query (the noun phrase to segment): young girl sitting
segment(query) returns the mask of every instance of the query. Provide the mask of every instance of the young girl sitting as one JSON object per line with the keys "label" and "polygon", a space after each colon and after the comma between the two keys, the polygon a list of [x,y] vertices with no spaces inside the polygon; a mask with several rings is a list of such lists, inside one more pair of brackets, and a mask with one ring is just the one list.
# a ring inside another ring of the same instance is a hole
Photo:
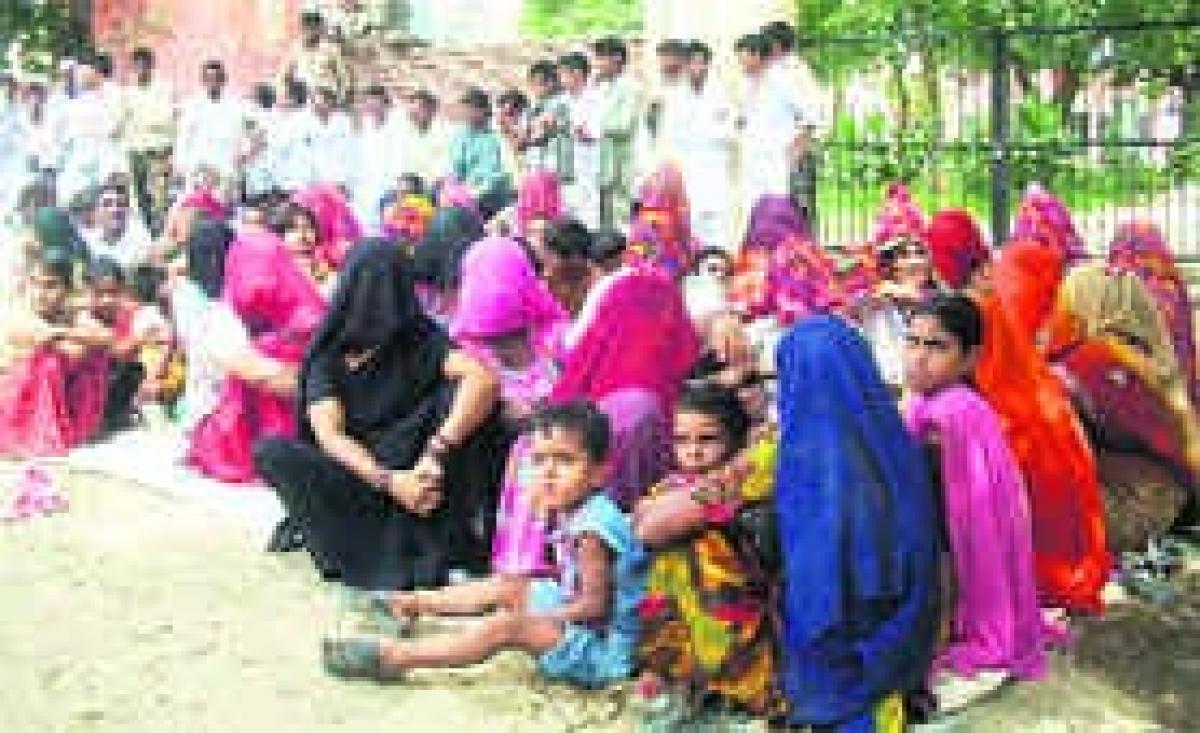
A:
{"label": "young girl sitting", "polygon": [[983,320],[979,309],[967,296],[939,296],[917,308],[910,322],[905,353],[905,381],[913,394],[906,409],[906,421],[911,433],[935,450],[952,570],[953,598],[949,636],[933,663],[934,692],[941,712],[955,711],[994,690],[1008,678],[1038,679],[1046,672],[1044,646],[1057,633],[1044,621],[1038,605],[1029,508],[1020,469],[1006,441],[996,413],[969,384],[983,336]]}
{"label": "young girl sitting", "polygon": [[[753,715],[767,715],[778,700],[774,683],[772,601],[770,564],[755,536],[737,515],[742,506],[767,500],[773,485],[774,441],[753,450],[747,471],[736,454],[746,448],[752,421],[734,389],[706,384],[690,388],[681,396],[674,415],[674,451],[677,468],[639,504],[634,516],[638,537],[655,549],[641,612],[645,626],[638,648],[643,675],[639,690],[647,707],[646,725],[673,715],[689,715],[710,703],[727,704]],[[681,701],[685,711],[669,710]]]}
{"label": "young girl sitting", "polygon": [[600,686],[627,678],[633,671],[634,648],[639,632],[638,608],[645,586],[645,556],[628,520],[601,488],[610,439],[608,419],[590,404],[574,403],[542,409],[530,419],[531,453],[542,508],[555,518],[556,531],[552,537],[557,573],[555,580],[497,576],[436,591],[401,592],[385,598],[390,613],[402,620],[431,615],[488,612],[481,623],[457,635],[411,642],[369,638],[326,639],[323,645],[324,665],[329,673],[339,677],[392,681],[415,668],[457,666],[482,662],[501,650],[518,649],[537,656],[539,671],[547,678],[588,686]]}

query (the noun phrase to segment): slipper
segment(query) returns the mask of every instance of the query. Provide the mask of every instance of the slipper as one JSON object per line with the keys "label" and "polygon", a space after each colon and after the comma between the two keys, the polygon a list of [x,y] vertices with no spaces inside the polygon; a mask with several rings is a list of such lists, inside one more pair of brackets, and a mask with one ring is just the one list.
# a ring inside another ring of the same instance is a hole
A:
{"label": "slipper", "polygon": [[327,673],[340,679],[349,680],[367,680],[382,683],[398,682],[404,679],[404,671],[385,668],[379,640],[369,638],[327,639],[322,641],[322,662]]}
{"label": "slipper", "polygon": [[345,588],[342,600],[347,611],[361,615],[363,631],[376,635],[401,639],[405,639],[412,636],[416,620],[413,616],[396,616],[389,604],[389,591],[369,591],[352,588]]}

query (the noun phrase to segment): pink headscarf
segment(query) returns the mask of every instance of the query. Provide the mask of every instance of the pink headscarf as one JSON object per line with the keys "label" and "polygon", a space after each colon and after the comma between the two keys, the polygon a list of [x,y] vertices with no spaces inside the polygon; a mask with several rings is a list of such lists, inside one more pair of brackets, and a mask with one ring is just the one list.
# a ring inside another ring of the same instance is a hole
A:
{"label": "pink headscarf", "polygon": [[907,186],[897,182],[888,187],[885,200],[877,220],[875,232],[871,241],[877,247],[897,238],[906,236],[924,240],[928,224],[924,214],[912,198],[911,193]]}
{"label": "pink headscarf", "polygon": [[478,203],[470,188],[466,184],[450,179],[443,181],[438,191],[437,208],[461,208],[470,211],[478,216],[479,212]]}
{"label": "pink headscarf", "polygon": [[556,334],[569,317],[536,274],[525,251],[515,240],[502,237],[489,237],[474,245],[463,259],[457,311],[449,327],[451,337],[460,342],[476,342],[529,328],[535,348],[549,349]]}
{"label": "pink headscarf", "polygon": [[556,220],[562,216],[563,212],[561,185],[557,174],[552,171],[542,170],[527,176],[518,193],[517,206],[517,232],[523,236],[527,233],[528,223],[534,219]]}
{"label": "pink headscarf", "polygon": [[1037,239],[1061,252],[1068,266],[1075,264],[1086,257],[1086,248],[1077,230],[1069,211],[1062,201],[1035,183],[1028,190],[1017,212],[1010,236],[1014,239]]}
{"label": "pink headscarf", "polygon": [[692,258],[699,247],[691,237],[689,205],[682,176],[676,167],[668,165],[660,168],[643,184],[638,197],[640,209],[631,226],[627,258],[633,264],[648,264],[660,267],[675,276],[682,276],[690,269]]}
{"label": "pink headscarf", "polygon": [[320,184],[298,192],[292,197],[295,203],[310,210],[317,220],[318,230],[317,259],[323,264],[335,270],[340,268],[347,254],[363,237],[362,227],[345,197],[337,186]]}
{"label": "pink headscarf", "polygon": [[669,276],[656,270],[639,269],[617,275],[597,305],[594,317],[567,356],[560,379],[551,396],[551,401],[564,402],[576,399],[601,400],[619,390],[641,388],[654,394],[665,412],[671,410],[686,377],[698,358],[701,346],[699,337],[685,307],[679,288]]}
{"label": "pink headscarf", "polygon": [[200,188],[187,195],[178,205],[182,208],[188,208],[199,211],[215,220],[222,221],[228,218],[230,214],[229,209],[213,190],[206,188]]}

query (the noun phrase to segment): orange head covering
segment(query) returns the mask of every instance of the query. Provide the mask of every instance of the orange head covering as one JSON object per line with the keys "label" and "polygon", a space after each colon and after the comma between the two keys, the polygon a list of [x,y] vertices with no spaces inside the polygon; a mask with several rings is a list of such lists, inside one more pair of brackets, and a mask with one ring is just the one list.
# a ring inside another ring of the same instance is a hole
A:
{"label": "orange head covering", "polygon": [[1035,239],[1020,239],[1012,242],[1001,250],[993,272],[993,288],[1002,301],[1015,327],[1020,329],[1030,340],[1035,340],[1053,307],[1058,289],[1064,274],[1065,256],[1061,251]]}

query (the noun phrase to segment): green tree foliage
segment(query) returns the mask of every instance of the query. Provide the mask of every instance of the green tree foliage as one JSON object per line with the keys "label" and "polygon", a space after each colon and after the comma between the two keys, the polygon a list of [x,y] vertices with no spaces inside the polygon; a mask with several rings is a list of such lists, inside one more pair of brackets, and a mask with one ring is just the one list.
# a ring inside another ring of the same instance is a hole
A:
{"label": "green tree foliage", "polygon": [[640,31],[642,24],[642,3],[638,0],[527,0],[524,4],[523,29],[532,36],[542,38],[582,37],[604,33],[625,34]]}
{"label": "green tree foliage", "polygon": [[8,49],[11,43],[19,43],[22,50],[23,61],[29,71],[41,71],[57,57],[78,53],[87,43],[86,3],[75,0],[7,0],[0,3],[0,51]]}

